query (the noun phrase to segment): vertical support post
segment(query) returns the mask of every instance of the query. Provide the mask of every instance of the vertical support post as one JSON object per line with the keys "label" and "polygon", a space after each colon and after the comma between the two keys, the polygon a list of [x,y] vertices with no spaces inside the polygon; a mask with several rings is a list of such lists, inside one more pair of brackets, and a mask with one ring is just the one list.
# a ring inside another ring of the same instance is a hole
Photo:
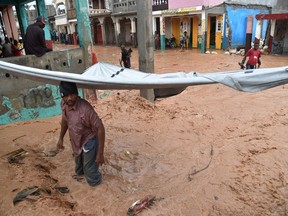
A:
{"label": "vertical support post", "polygon": [[2,12],[2,16],[5,27],[6,33],[9,39],[11,37],[15,39],[18,39],[18,31],[16,25],[15,18],[12,5],[8,5]]}
{"label": "vertical support post", "polygon": [[132,45],[134,48],[137,47],[137,42],[136,37],[137,39],[136,34],[136,22],[134,17],[132,18],[131,19],[131,28],[132,38],[133,42],[132,40]]}
{"label": "vertical support post", "polygon": [[165,17],[161,16],[160,17],[160,40],[161,50],[164,51],[166,47],[165,34]]}
{"label": "vertical support post", "polygon": [[99,16],[98,20],[100,21],[101,29],[102,37],[103,45],[107,45],[106,32],[106,30],[104,22],[104,18],[100,18]]}
{"label": "vertical support post", "polygon": [[76,0],[76,7],[77,25],[77,29],[79,40],[80,47],[83,48],[83,56],[85,67],[86,68],[90,67],[92,64],[92,42],[91,29],[89,16],[88,9],[88,1]]}
{"label": "vertical support post", "polygon": [[274,19],[272,20],[271,21],[271,27],[270,34],[269,38],[268,47],[271,53],[272,53],[272,48],[274,47],[272,47],[274,35],[275,33],[276,20]]}
{"label": "vertical support post", "polygon": [[251,15],[249,15],[247,20],[246,35],[245,53],[246,54],[251,47],[252,38],[253,22],[253,16]]}
{"label": "vertical support post", "polygon": [[[138,40],[142,42],[138,44],[139,56],[139,70],[145,72],[154,73],[154,52],[153,45],[154,39],[153,41],[152,22],[152,1],[148,0],[149,1],[137,0],[137,21],[138,19],[137,26]],[[141,96],[145,98],[151,102],[154,102],[155,97],[154,94],[154,90],[152,89],[144,89],[140,90],[140,96]]]}
{"label": "vertical support post", "polygon": [[[92,65],[92,58],[93,46],[91,32],[91,25],[90,25],[88,1],[78,0],[76,0],[76,7],[77,25],[77,29],[79,40],[80,47],[83,49],[83,58],[84,66],[86,69]],[[84,90],[84,97],[87,99],[97,100],[97,95],[95,89],[94,91],[89,89],[90,90]]]}
{"label": "vertical support post", "polygon": [[223,35],[222,49],[224,49],[224,51],[227,47],[227,33],[226,35],[227,27],[226,19],[226,15],[224,12],[223,17],[223,28],[222,37]]}
{"label": "vertical support post", "polygon": [[77,45],[77,36],[75,27],[75,23],[72,23],[71,26],[71,31],[73,38],[73,44],[76,45]]}
{"label": "vertical support post", "polygon": [[120,42],[120,36],[119,38],[120,34],[120,25],[118,17],[117,19],[116,17],[114,22],[115,30],[115,35],[116,41],[116,45],[121,45]]}
{"label": "vertical support post", "polygon": [[26,28],[27,30],[28,24],[27,17],[24,4],[16,4],[15,7],[16,7],[16,11],[18,15],[18,20],[20,28],[21,34],[21,35],[23,38],[26,32]]}
{"label": "vertical support post", "polygon": [[207,15],[205,10],[202,11],[201,20],[201,27],[202,31],[201,42],[201,53],[205,53],[206,51],[206,43],[207,27]]}
{"label": "vertical support post", "polygon": [[262,20],[257,20],[256,29],[255,37],[254,42],[258,42],[259,43],[260,42],[261,32],[262,24]]}

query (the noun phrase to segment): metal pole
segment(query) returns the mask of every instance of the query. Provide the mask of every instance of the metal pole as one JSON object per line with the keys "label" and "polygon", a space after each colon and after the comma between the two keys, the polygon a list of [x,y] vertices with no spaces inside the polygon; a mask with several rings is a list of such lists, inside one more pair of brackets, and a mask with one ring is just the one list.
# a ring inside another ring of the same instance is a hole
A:
{"label": "metal pole", "polygon": [[[153,47],[154,42],[152,28],[152,1],[150,0],[137,0],[137,40],[139,41],[138,45],[139,57],[139,70],[145,72],[150,73],[154,73],[154,45]],[[145,98],[151,102],[154,102],[155,97],[154,94],[154,89],[144,89],[140,90],[140,96],[141,96]]]}

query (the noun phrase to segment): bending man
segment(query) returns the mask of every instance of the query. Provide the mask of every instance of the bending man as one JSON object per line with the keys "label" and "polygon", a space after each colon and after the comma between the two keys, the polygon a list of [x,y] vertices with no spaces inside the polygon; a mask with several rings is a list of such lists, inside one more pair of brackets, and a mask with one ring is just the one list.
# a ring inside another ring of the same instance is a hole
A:
{"label": "bending man", "polygon": [[95,186],[101,183],[102,177],[98,167],[104,163],[104,153],[105,131],[102,121],[89,102],[79,97],[77,87],[75,83],[65,82],[60,82],[60,92],[63,99],[61,102],[62,113],[61,130],[59,139],[57,145],[58,150],[64,150],[63,141],[66,132],[69,128],[69,133],[73,155],[75,159],[75,171],[77,175],[84,175],[87,181],[90,186]]}

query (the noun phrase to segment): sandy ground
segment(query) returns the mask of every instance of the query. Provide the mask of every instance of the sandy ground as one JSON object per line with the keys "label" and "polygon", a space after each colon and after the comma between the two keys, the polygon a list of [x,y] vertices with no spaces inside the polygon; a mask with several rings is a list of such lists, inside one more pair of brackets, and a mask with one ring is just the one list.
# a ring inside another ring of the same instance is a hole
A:
{"label": "sandy ground", "polygon": [[[275,216],[288,215],[288,148],[287,144],[288,106],[287,85],[282,86],[256,93],[247,93],[239,92],[219,84],[190,87],[177,96],[158,100],[153,104],[140,97],[138,91],[99,91],[99,100],[92,103],[105,124],[107,137],[105,151],[106,163],[100,169],[104,177],[103,183],[95,188],[90,188],[86,182],[73,179],[74,166],[68,134],[65,141],[65,150],[54,157],[49,157],[44,154],[55,148],[60,130],[60,116],[0,126],[0,156],[20,148],[27,150],[29,154],[18,164],[9,164],[5,159],[0,159],[0,215],[17,215],[26,216],[35,215],[60,216],[125,215],[132,203],[149,195],[156,196],[156,201],[149,209],[145,209],[138,215],[185,215],[190,216],[247,215],[270,215]],[[241,60],[242,56],[225,55],[219,50],[217,55],[202,54],[195,50],[187,50],[183,53],[176,50],[169,50],[165,52],[155,51],[155,69],[156,73],[182,71],[213,72],[235,70],[239,69],[237,62]],[[96,46],[98,61],[118,64],[119,48]],[[39,196],[32,196],[14,205],[12,201],[18,192],[32,185],[51,190],[51,195],[41,192]],[[288,56],[262,56],[262,67],[288,66]],[[138,50],[134,49],[132,60],[132,68],[138,68]],[[55,189],[60,186],[67,186],[71,192],[62,195]]]}

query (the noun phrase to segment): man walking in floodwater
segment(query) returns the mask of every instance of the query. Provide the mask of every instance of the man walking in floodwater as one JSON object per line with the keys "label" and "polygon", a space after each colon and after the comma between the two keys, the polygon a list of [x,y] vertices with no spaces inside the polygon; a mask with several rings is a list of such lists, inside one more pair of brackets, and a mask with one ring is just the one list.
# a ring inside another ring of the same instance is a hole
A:
{"label": "man walking in floodwater", "polygon": [[46,22],[43,16],[38,16],[35,23],[28,26],[26,32],[24,40],[24,46],[26,54],[27,55],[35,55],[38,57],[42,56],[47,52],[49,52],[53,50],[49,48],[47,48],[45,41],[45,36],[43,28],[45,27],[46,23]]}
{"label": "man walking in floodwater", "polygon": [[121,50],[121,56],[119,60],[121,67],[123,67],[123,64],[125,68],[129,68],[130,70],[131,66],[131,61],[130,61],[132,50],[131,48],[127,50],[126,51],[125,45],[122,45],[120,46]]}
{"label": "man walking in floodwater", "polygon": [[260,59],[261,55],[261,53],[259,49],[259,43],[257,42],[254,43],[254,48],[251,48],[245,55],[242,61],[242,65],[244,65],[245,63],[246,58],[248,57],[248,61],[247,61],[246,65],[246,69],[256,69],[258,63],[258,68],[260,68],[261,63]]}
{"label": "man walking in floodwater", "polygon": [[105,130],[102,121],[89,102],[79,97],[77,87],[75,83],[61,81],[60,86],[60,92],[62,99],[61,104],[62,112],[61,129],[59,139],[57,145],[57,150],[64,150],[63,141],[66,132],[69,128],[69,133],[71,145],[75,162],[75,171],[77,175],[84,175],[87,181],[90,186],[96,186],[100,184],[102,179],[102,175],[99,171],[99,165],[104,164],[104,154]]}

